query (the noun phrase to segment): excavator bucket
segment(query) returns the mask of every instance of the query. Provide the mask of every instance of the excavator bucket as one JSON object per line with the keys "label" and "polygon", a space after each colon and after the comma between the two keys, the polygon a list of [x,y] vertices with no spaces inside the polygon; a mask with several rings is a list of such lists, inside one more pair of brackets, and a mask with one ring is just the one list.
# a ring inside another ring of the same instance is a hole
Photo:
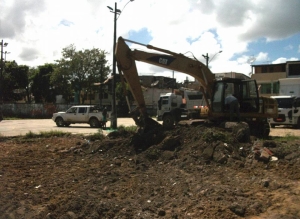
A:
{"label": "excavator bucket", "polygon": [[156,129],[162,127],[162,125],[155,120],[149,117],[147,113],[146,114],[144,107],[143,109],[139,109],[137,108],[129,113],[131,114],[131,115],[135,123],[138,127],[138,132],[141,133],[146,133],[154,129]]}

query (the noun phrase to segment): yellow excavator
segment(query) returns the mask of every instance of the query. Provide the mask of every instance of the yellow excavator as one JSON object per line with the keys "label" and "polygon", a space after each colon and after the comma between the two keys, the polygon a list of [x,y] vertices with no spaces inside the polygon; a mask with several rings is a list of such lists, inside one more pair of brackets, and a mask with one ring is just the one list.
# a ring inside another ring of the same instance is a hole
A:
{"label": "yellow excavator", "polygon": [[[257,85],[255,80],[246,80],[235,78],[224,78],[217,80],[214,75],[206,65],[199,61],[188,57],[182,54],[159,48],[150,45],[146,45],[119,37],[117,43],[115,53],[118,69],[120,73],[125,79],[129,86],[133,96],[137,104],[137,108],[131,112],[132,116],[135,121],[136,125],[140,127],[143,131],[148,131],[160,125],[148,116],[136,65],[136,61],[144,62],[153,65],[180,72],[185,73],[195,78],[200,84],[199,90],[203,93],[208,109],[208,121],[216,123],[220,123],[225,121],[229,121],[230,113],[225,104],[225,99],[228,94],[234,94],[238,99],[240,107],[240,116],[241,120],[248,123],[251,134],[264,137],[269,136],[270,128],[267,118],[277,118],[278,110],[276,100],[265,97],[259,97]],[[144,46],[149,49],[157,51],[156,53],[148,52],[135,49],[131,50],[125,42],[138,44]],[[174,122],[170,117],[163,119],[163,127],[170,128]]]}

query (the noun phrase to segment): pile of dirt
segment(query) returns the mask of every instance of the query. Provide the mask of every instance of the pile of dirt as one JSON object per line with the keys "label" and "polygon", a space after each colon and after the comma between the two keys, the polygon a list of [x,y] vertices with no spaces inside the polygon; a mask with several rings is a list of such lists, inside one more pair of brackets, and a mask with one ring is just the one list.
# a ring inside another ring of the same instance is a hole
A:
{"label": "pile of dirt", "polygon": [[1,185],[0,218],[121,218],[286,218],[300,218],[300,190],[300,144],[299,140],[289,141],[282,141],[275,139],[256,139],[252,137],[247,140],[238,137],[237,132],[233,133],[222,128],[203,126],[180,126],[168,132],[160,128],[146,134],[140,135],[124,131],[113,132],[101,140],[92,141],[88,137],[78,136],[55,137],[38,139],[16,138],[1,138],[0,155],[0,175]]}

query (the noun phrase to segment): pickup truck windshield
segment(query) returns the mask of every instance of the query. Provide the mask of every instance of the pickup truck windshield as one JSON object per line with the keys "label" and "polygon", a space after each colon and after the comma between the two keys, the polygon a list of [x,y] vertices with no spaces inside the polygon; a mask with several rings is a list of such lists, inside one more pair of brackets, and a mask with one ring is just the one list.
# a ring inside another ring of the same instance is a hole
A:
{"label": "pickup truck windshield", "polygon": [[278,104],[278,108],[292,108],[293,106],[294,98],[276,98]]}

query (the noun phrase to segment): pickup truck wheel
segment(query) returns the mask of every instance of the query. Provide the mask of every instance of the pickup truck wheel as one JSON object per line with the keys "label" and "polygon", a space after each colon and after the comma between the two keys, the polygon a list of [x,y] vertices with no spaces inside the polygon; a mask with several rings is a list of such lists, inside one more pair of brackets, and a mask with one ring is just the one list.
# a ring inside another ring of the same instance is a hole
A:
{"label": "pickup truck wheel", "polygon": [[271,128],[275,128],[275,125],[273,124],[271,124]]}
{"label": "pickup truck wheel", "polygon": [[63,127],[64,125],[64,120],[60,117],[59,116],[56,120],[56,125],[59,127]]}
{"label": "pickup truck wheel", "polygon": [[173,119],[172,115],[165,115],[163,118],[163,126],[164,128],[169,129],[173,128],[174,122],[174,117]]}
{"label": "pickup truck wheel", "polygon": [[99,127],[99,121],[95,118],[91,118],[89,124],[90,122],[90,127],[95,128]]}

